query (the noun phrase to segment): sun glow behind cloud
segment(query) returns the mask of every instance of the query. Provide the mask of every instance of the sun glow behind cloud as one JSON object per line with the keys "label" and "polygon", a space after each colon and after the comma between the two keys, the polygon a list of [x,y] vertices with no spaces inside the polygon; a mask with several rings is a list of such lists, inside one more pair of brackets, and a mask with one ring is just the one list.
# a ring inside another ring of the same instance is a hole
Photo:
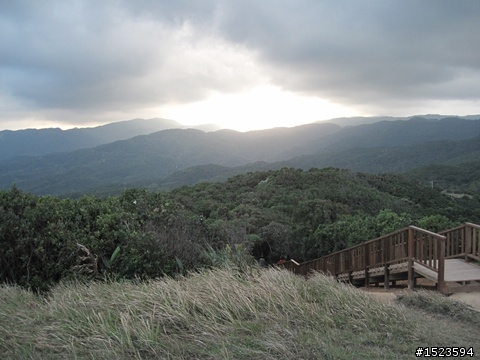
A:
{"label": "sun glow behind cloud", "polygon": [[94,126],[127,119],[163,117],[187,124],[216,123],[223,127],[242,131],[283,126],[291,126],[337,117],[378,115],[405,116],[433,113],[463,115],[479,113],[480,71],[478,59],[480,2],[458,1],[448,5],[399,0],[385,4],[381,1],[335,3],[312,0],[299,0],[282,4],[254,1],[158,2],[126,1],[104,2],[85,0],[74,3],[45,0],[41,2],[4,2],[0,16],[0,45],[2,52],[0,63],[0,130],[55,126],[63,128]]}
{"label": "sun glow behind cloud", "polygon": [[277,127],[289,127],[301,124],[343,116],[356,116],[361,114],[352,109],[316,97],[304,96],[281,90],[278,86],[263,85],[256,87],[249,91],[241,93],[228,94],[214,93],[205,100],[188,104],[167,106],[161,113],[161,117],[173,119],[187,125],[195,125],[209,123],[214,123],[226,128],[242,131],[256,130]]}

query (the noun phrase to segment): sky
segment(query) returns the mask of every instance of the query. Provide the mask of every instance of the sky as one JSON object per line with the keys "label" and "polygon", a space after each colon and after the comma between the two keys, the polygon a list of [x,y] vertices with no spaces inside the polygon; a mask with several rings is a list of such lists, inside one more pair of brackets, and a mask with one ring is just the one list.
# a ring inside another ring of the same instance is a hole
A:
{"label": "sky", "polygon": [[361,116],[408,116],[418,114],[467,115],[480,113],[480,2],[471,0],[179,0],[41,0],[0,0],[0,130],[51,127],[71,128],[92,126],[136,118],[167,118],[189,125],[212,123],[239,131],[296,125],[338,117]]}

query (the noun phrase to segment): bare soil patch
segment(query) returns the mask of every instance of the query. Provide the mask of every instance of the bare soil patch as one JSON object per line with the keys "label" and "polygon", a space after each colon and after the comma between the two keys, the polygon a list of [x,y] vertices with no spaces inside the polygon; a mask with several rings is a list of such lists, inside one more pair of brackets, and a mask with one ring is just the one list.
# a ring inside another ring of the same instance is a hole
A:
{"label": "bare soil patch", "polygon": [[[367,288],[361,288],[383,303],[395,304],[396,296],[409,291],[407,281],[398,281],[396,285],[388,290],[385,290],[382,285],[378,287],[374,286]],[[480,312],[480,292],[472,292],[468,293],[458,293],[450,295],[450,298],[464,303],[474,309]],[[435,291],[435,284],[425,279],[417,279],[417,288]]]}
{"label": "bare soil patch", "polygon": [[470,293],[461,293],[453,294],[450,296],[451,298],[464,303],[468,305],[476,310],[480,312],[480,292],[474,292]]}

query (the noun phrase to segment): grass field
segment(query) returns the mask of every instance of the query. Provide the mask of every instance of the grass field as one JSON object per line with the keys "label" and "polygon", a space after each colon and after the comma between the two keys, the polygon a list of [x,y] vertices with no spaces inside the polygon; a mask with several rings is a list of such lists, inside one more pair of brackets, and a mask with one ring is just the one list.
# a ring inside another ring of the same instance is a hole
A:
{"label": "grass field", "polygon": [[45,297],[40,297],[17,287],[7,286],[0,287],[0,358],[7,359],[313,359],[413,359],[418,346],[472,346],[480,354],[479,324],[468,320],[470,311],[443,297],[444,304],[425,305],[421,297],[429,297],[428,293],[414,294],[415,298],[403,297],[401,304],[389,305],[376,301],[372,296],[352,287],[337,283],[333,279],[318,275],[306,280],[284,270],[253,268],[243,271],[230,267],[221,269],[206,270],[178,279],[166,278],[148,282],[119,282],[58,285]]}

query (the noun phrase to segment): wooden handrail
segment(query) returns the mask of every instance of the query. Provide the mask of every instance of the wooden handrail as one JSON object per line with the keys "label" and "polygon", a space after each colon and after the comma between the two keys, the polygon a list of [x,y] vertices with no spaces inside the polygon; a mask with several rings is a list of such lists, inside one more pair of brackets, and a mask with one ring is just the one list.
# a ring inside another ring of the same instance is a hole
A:
{"label": "wooden handrail", "polygon": [[445,239],[446,237],[443,235],[426,230],[412,225],[408,227],[411,228],[416,231],[424,233],[434,237],[441,238]]}
{"label": "wooden handrail", "polygon": [[480,225],[472,223],[467,222],[467,223],[464,224],[467,226],[472,227],[480,230]]}
{"label": "wooden handrail", "polygon": [[463,224],[457,227],[445,230],[439,231],[438,234],[442,235],[442,234],[458,230],[465,228],[465,225],[467,224]]}
{"label": "wooden handrail", "polygon": [[[373,239],[357,244],[345,249],[339,250],[335,252],[328,254],[316,259],[310,260],[303,263],[313,262],[321,258],[327,257],[333,255],[344,252],[344,251],[361,247],[368,243],[377,241],[386,237],[396,235],[405,231],[410,227],[407,227],[402,229]],[[419,229],[427,232],[429,231],[425,230],[418,228]]]}

